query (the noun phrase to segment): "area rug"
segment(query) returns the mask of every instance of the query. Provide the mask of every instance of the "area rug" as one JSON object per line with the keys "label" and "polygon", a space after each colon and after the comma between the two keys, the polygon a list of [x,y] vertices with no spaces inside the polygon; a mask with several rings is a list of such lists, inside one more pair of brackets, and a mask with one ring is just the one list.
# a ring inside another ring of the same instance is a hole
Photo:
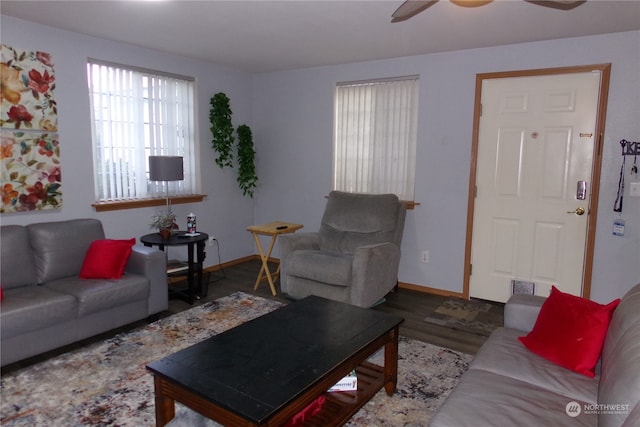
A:
{"label": "area rug", "polygon": [[423,320],[426,322],[447,327],[466,332],[486,337],[490,335],[493,330],[502,325],[502,316],[497,316],[492,311],[499,310],[498,306],[490,303],[473,300],[467,300],[459,298],[448,298]]}
{"label": "area rug", "polygon": [[[108,339],[5,375],[0,380],[0,423],[4,426],[132,426],[153,426],[155,422],[152,376],[145,369],[146,364],[280,307],[281,303],[237,291],[231,295]],[[397,392],[390,398],[382,390],[352,418],[349,426],[423,426],[452,389],[470,362],[471,356],[402,337],[399,346],[399,375]],[[377,363],[382,363],[382,353],[373,356]],[[178,414],[186,410],[177,405]]]}

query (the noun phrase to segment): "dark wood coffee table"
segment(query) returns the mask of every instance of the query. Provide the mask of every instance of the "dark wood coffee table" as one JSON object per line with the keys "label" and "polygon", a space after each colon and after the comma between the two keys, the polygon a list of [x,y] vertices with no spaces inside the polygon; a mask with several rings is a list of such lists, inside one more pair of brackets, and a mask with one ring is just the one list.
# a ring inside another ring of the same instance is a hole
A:
{"label": "dark wood coffee table", "polygon": [[[148,365],[147,369],[154,375],[155,392],[156,426],[163,426],[175,416],[175,400],[226,426],[281,426],[321,395],[327,397],[322,411],[304,425],[311,426],[342,426],[375,394],[384,386],[387,394],[392,395],[397,385],[398,329],[404,318],[311,296],[253,320]],[[355,368],[358,373],[358,391],[328,393],[327,390]],[[366,359],[384,346],[384,367],[370,363]]]}

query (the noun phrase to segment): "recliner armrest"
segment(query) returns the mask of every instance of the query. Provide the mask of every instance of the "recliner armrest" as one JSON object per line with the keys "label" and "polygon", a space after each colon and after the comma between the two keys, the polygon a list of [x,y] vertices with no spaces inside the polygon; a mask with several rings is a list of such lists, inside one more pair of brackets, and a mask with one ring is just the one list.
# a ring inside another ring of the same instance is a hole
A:
{"label": "recliner armrest", "polygon": [[504,310],[504,327],[522,330],[528,332],[532,330],[534,326],[541,308],[546,299],[545,297],[532,295],[512,295],[506,303]]}
{"label": "recliner armrest", "polygon": [[376,303],[397,284],[397,274],[400,257],[400,249],[396,244],[389,242],[384,243],[365,245],[358,248],[355,252],[353,258],[352,270],[351,303],[363,307],[370,307]]}

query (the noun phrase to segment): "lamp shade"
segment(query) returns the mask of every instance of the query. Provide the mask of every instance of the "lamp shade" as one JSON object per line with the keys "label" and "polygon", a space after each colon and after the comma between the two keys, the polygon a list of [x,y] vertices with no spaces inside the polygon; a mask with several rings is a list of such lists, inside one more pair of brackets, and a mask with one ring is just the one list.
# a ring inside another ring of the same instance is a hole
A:
{"label": "lamp shade", "polygon": [[183,156],[149,156],[149,179],[152,181],[179,181],[184,179],[183,162]]}

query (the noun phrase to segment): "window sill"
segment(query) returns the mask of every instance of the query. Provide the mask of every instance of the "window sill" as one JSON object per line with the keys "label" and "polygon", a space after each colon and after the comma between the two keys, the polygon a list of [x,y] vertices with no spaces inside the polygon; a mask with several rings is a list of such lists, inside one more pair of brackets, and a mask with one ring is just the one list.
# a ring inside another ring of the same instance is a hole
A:
{"label": "window sill", "polygon": [[[400,200],[400,202],[404,204],[406,206],[407,210],[414,210],[416,206],[420,206],[420,202],[412,201]],[[323,197],[327,198],[330,196],[326,195]]]}
{"label": "window sill", "polygon": [[407,210],[413,210],[415,207],[420,205],[420,202],[410,201],[400,201],[406,205]]}
{"label": "window sill", "polygon": [[[130,209],[157,206],[166,206],[166,198],[150,198],[148,199],[142,199],[127,201],[114,201],[96,202],[92,204],[96,212]],[[169,198],[171,205],[188,203],[202,202],[207,195],[195,194],[194,195],[178,196],[172,196]]]}

